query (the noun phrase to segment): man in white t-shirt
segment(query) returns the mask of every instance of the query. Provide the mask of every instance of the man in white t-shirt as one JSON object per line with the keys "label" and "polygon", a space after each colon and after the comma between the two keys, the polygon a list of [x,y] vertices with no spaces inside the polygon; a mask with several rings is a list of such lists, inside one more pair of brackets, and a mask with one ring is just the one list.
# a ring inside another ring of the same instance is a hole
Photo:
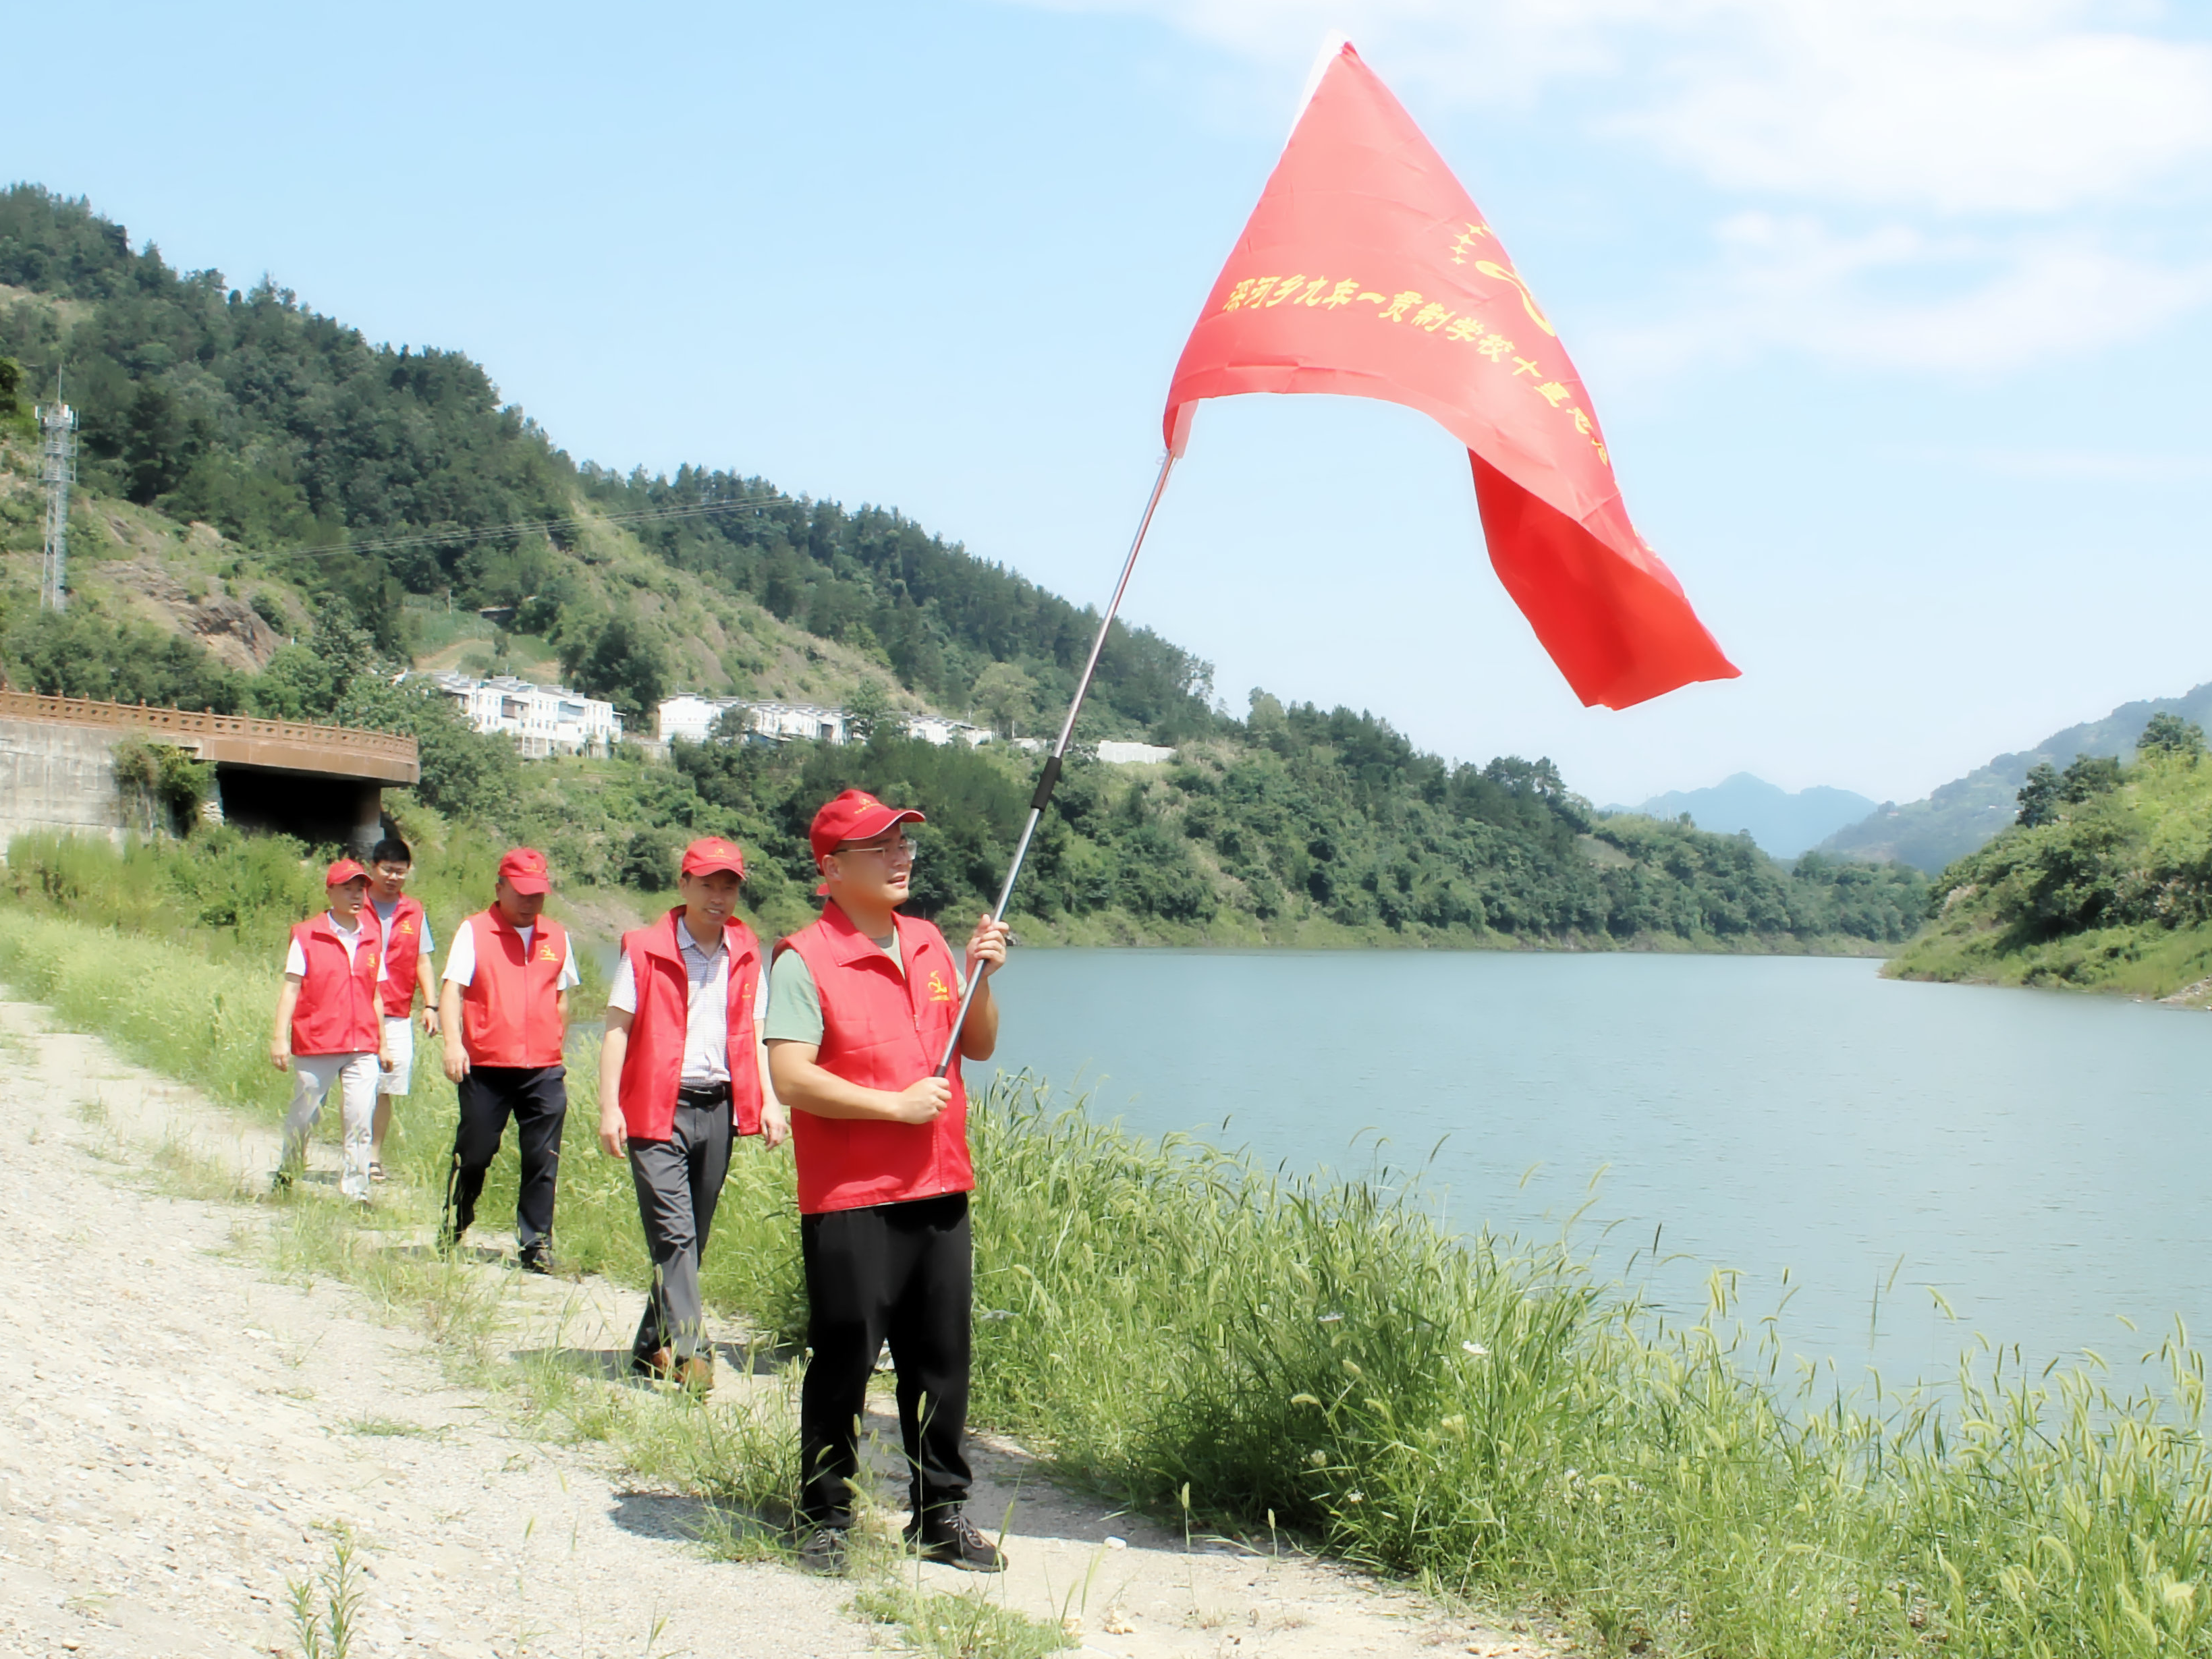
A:
{"label": "man in white t-shirt", "polygon": [[377,1069],[386,1063],[380,1014],[384,977],[380,934],[374,914],[364,914],[368,877],[361,864],[341,858],[326,870],[327,911],[293,927],[269,1050],[274,1068],[295,1075],[295,1094],[284,1123],[284,1151],[275,1184],[283,1189],[304,1166],[307,1138],[331,1086],[339,1088],[344,1161],[340,1188],[347,1198],[365,1204],[368,1199],[371,1133]]}
{"label": "man in white t-shirt", "polygon": [[373,1182],[386,1179],[382,1154],[396,1097],[410,1095],[414,1051],[413,1012],[419,1003],[423,1035],[436,1035],[433,932],[423,905],[405,894],[403,888],[411,872],[411,850],[401,838],[389,835],[377,843],[370,856],[368,899],[384,939],[382,1024],[389,1066],[378,1076],[370,1175]]}

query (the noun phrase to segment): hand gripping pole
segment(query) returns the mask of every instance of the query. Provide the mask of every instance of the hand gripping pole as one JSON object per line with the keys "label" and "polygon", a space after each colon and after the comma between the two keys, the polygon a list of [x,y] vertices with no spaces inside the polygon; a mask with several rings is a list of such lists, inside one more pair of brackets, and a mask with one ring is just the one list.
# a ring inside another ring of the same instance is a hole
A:
{"label": "hand gripping pole", "polygon": [[[1163,457],[1159,471],[1117,582],[1096,635],[1055,744],[1042,772],[1009,868],[992,913],[992,920],[1002,921],[1042,815],[1061,775],[1064,760],[1081,708],[1150,526],[1166,486],[1176,456],[1171,452]],[[933,1075],[945,1077],[956,1054],[972,1001],[986,974],[969,975],[947,1045]]]}

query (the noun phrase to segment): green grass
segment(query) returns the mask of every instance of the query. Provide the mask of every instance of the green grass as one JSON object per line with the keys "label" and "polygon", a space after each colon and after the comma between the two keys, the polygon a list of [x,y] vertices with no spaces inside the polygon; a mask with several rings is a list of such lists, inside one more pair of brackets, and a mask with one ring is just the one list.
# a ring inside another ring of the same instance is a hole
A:
{"label": "green grass", "polygon": [[981,1585],[958,1595],[930,1593],[896,1577],[866,1584],[854,1598],[854,1611],[877,1622],[898,1626],[911,1650],[939,1659],[1043,1659],[1080,1644],[1066,1629],[1031,1617],[993,1598],[988,1586]]}
{"label": "green grass", "polygon": [[[2099,1366],[2027,1375],[1988,1344],[1942,1389],[1845,1392],[1832,1370],[1786,1364],[1769,1325],[1743,1327],[1720,1274],[1701,1321],[1670,1327],[1565,1246],[1450,1232],[1402,1181],[1282,1178],[1193,1141],[1135,1139],[1021,1080],[977,1105],[975,1419],[1040,1447],[1066,1476],[1160,1514],[1254,1536],[1273,1522],[1346,1559],[1482,1601],[1552,1608],[1603,1650],[1698,1655],[2212,1655],[2212,1469],[2208,1469],[2203,1359],[2179,1329],[2154,1354],[2168,1380],[2157,1395],[2115,1393]],[[282,1097],[255,1071],[270,975],[208,962],[179,942],[122,937],[0,906],[0,975],[143,1060],[267,1115]],[[544,1362],[490,1370],[544,1431],[605,1444],[630,1467],[696,1494],[726,1522],[726,1553],[769,1552],[795,1474],[787,1414],[698,1413]],[[438,1323],[453,1351],[492,1354],[489,1276],[402,1252],[313,1195],[280,1206],[279,1249],[297,1272],[331,1272]],[[763,1331],[793,1330],[800,1314],[788,1160],[753,1153],[737,1159],[706,1267],[709,1297]],[[636,1285],[645,1268],[626,1172],[591,1149],[591,1067],[575,1066],[556,1238],[563,1259]],[[426,1217],[452,1116],[447,1088],[426,1083],[403,1109],[410,1197],[387,1205],[387,1225]],[[513,1203],[511,1152],[480,1210],[493,1237]]]}

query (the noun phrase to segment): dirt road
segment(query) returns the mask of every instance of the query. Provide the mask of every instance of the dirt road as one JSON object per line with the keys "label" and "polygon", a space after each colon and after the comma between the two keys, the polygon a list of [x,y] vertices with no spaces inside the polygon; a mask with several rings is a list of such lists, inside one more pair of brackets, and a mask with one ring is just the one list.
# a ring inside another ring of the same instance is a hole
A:
{"label": "dirt road", "polygon": [[[331,1575],[340,1538],[350,1538],[362,1593],[352,1655],[523,1659],[523,1656],[848,1655],[897,1647],[897,1632],[854,1616],[851,1583],[810,1578],[781,1565],[710,1562],[691,1543],[700,1506],[682,1494],[642,1489],[600,1450],[554,1443],[517,1421],[504,1398],[456,1385],[426,1337],[380,1321],[368,1300],[343,1285],[284,1283],[274,1273],[260,1211],[234,1201],[182,1196],[161,1172],[163,1142],[187,1147],[198,1167],[260,1171],[274,1164],[274,1137],[120,1060],[94,1038],[54,1030],[34,1005],[0,1003],[0,1313],[9,1332],[0,1368],[0,1651],[59,1656],[299,1653],[288,1585]],[[1012,1571],[990,1589],[1036,1617],[1073,1617],[1081,1653],[1127,1659],[1155,1656],[1535,1655],[1537,1641],[1446,1617],[1412,1595],[1313,1560],[1185,1540],[1053,1487],[1014,1448],[982,1447],[974,1511],[994,1528],[1007,1515]],[[552,1285],[486,1266],[520,1346],[550,1339],[617,1347],[638,1316],[635,1295],[599,1281]],[[922,1582],[956,1595],[978,1581],[932,1566]]]}

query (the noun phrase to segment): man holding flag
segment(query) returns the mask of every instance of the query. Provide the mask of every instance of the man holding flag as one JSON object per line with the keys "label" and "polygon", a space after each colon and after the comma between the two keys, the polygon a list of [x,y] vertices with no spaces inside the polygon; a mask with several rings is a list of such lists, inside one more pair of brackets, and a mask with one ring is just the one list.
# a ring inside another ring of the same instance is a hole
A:
{"label": "man holding flag", "polygon": [[790,1108],[812,1355],[801,1390],[801,1563],[815,1571],[842,1571],[858,1462],[858,1423],[878,1353],[887,1340],[896,1370],[901,1436],[911,1478],[908,1540],[927,1558],[975,1571],[999,1571],[1005,1561],[963,1512],[971,1475],[963,1449],[971,1343],[972,1262],[969,1194],[974,1185],[960,1060],[987,1060],[995,1048],[999,1015],[987,979],[1005,960],[1007,928],[985,915],[965,945],[965,976],[934,925],[897,914],[909,896],[915,848],[903,828],[924,817],[853,788],[823,805],[809,834],[826,902],[819,920],[777,947],[765,1035],[775,1094]]}

